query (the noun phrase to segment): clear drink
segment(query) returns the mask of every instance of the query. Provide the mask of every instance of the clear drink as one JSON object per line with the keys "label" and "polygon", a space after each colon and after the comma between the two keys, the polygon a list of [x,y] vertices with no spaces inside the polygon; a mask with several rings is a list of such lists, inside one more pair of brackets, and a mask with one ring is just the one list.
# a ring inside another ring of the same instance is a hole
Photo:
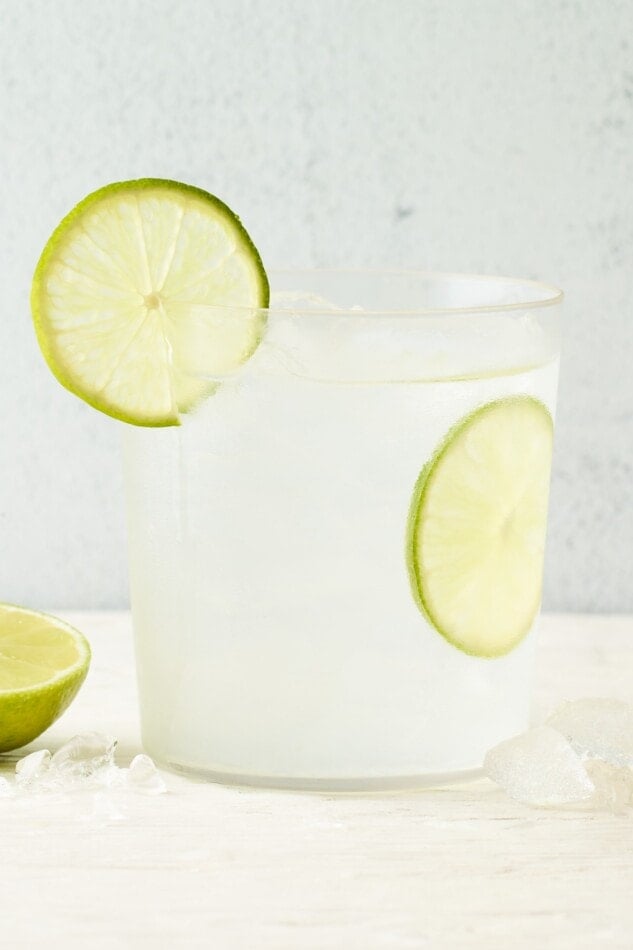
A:
{"label": "clear drink", "polygon": [[[411,274],[318,272],[273,276],[273,283],[290,290],[267,313],[263,339],[253,356],[230,378],[211,380],[218,388],[176,428],[156,430],[128,427],[124,433],[132,597],[145,747],[162,763],[222,780],[304,788],[383,788],[426,784],[478,770],[487,748],[527,726],[534,632],[495,655],[472,655],[438,628],[437,615],[456,613],[452,603],[419,604],[408,552],[416,483],[441,446],[454,445],[453,428],[485,406],[521,405],[517,396],[554,414],[558,370],[560,293],[542,285],[490,278],[439,277]],[[508,592],[490,567],[489,595],[503,605]],[[540,592],[540,538],[530,564]],[[481,465],[477,447],[466,443],[465,464]],[[509,439],[509,455],[518,451],[502,428],[492,428],[493,440]],[[504,617],[487,608],[505,644]],[[320,296],[301,299],[292,292],[306,289]],[[497,515],[494,503],[483,520],[492,525]]]}

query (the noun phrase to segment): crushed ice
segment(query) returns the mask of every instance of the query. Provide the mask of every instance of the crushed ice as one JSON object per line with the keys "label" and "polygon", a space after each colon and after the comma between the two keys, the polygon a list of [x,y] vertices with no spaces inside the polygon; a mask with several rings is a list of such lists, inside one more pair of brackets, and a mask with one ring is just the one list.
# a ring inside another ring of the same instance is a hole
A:
{"label": "crushed ice", "polygon": [[633,766],[633,706],[621,701],[605,699],[583,699],[572,702],[566,702],[550,716],[546,724],[563,734],[579,755],[602,760],[616,766]]}
{"label": "crushed ice", "polygon": [[623,812],[633,805],[633,706],[620,701],[604,699],[581,699],[565,703],[550,716],[544,725],[500,743],[488,752],[484,764],[485,773],[511,797],[528,805],[546,807],[582,804],[595,809]]}
{"label": "crushed ice", "polygon": [[51,766],[59,772],[71,775],[89,777],[104,768],[114,765],[114,754],[117,743],[116,739],[109,735],[92,732],[74,736],[51,757]]}
{"label": "crushed ice", "polygon": [[100,809],[104,810],[103,797],[109,789],[129,790],[135,794],[150,795],[162,794],[167,790],[164,780],[149,756],[142,754],[136,756],[127,768],[118,767],[115,761],[116,739],[109,735],[92,732],[75,736],[57,750],[53,755],[46,749],[30,753],[17,761],[15,768],[15,778],[13,783],[0,776],[0,797],[15,797],[24,794],[51,792],[68,792],[88,790],[99,793]]}
{"label": "crushed ice", "polygon": [[144,754],[139,754],[132,761],[126,775],[128,786],[137,790],[151,795],[160,794],[166,791],[166,786],[152,759],[148,756]]}
{"label": "crushed ice", "polygon": [[594,787],[579,758],[562,735],[547,725],[501,743],[487,754],[485,764],[486,773],[513,798],[524,803],[546,806],[588,799],[594,793]]}
{"label": "crushed ice", "polygon": [[271,296],[270,309],[289,310],[289,311],[298,310],[302,311],[335,312],[345,310],[350,310],[362,312],[363,308],[357,304],[347,307],[341,307],[320,295],[309,292],[295,291],[276,291]]}
{"label": "crushed ice", "polygon": [[50,766],[51,758],[51,754],[49,750],[46,749],[31,753],[21,759],[17,762],[15,770],[16,778],[16,784],[20,786],[30,786],[36,783],[47,773]]}

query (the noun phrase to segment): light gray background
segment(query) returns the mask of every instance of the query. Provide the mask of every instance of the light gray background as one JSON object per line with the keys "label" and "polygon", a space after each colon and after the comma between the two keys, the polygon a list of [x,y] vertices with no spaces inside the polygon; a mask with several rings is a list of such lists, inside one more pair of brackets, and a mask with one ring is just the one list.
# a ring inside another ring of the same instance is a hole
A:
{"label": "light gray background", "polygon": [[390,265],[539,277],[560,284],[567,292],[565,353],[561,383],[545,600],[549,609],[633,610],[632,556],[633,330],[633,2],[582,0],[260,0],[145,2],[0,0],[0,266],[2,275],[0,492],[1,598],[39,606],[116,607],[128,602],[118,426],[65,392],[46,370],[31,329],[28,302],[31,273],[43,244],[60,217],[87,192],[111,180],[149,175],[184,179],[216,192],[240,212],[268,265]]}

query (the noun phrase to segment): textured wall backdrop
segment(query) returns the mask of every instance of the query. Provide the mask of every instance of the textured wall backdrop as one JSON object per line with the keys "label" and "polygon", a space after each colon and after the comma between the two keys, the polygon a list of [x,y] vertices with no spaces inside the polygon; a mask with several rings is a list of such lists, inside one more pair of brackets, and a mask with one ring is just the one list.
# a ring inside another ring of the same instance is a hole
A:
{"label": "textured wall backdrop", "polygon": [[24,0],[3,4],[0,31],[0,265],[2,277],[1,349],[0,530],[2,565],[0,598],[42,606],[122,606],[128,600],[118,426],[59,388],[42,362],[30,325],[28,298],[32,270],[42,245],[61,216],[85,193],[110,180],[148,175],[186,179],[216,192],[238,210],[270,265],[391,265],[541,277],[567,289],[566,329],[546,580],[546,606],[557,609],[632,610],[631,558],[633,535],[633,312],[633,4],[628,0],[373,0],[182,0],[178,1]]}

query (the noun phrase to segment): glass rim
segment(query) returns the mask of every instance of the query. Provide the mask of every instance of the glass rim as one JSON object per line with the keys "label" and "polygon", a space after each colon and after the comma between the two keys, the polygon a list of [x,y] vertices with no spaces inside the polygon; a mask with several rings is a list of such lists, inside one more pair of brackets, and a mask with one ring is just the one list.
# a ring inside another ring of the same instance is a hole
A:
{"label": "glass rim", "polygon": [[[263,307],[224,305],[216,309],[250,312],[257,310],[267,314],[312,316],[326,314],[332,317],[406,316],[415,317],[513,312],[551,307],[561,304],[564,298],[564,292],[553,284],[532,279],[463,272],[435,271],[399,268],[304,268],[274,267],[267,271],[268,277],[288,275],[295,279],[305,274],[307,284],[304,293],[309,295],[309,276],[319,276],[398,277],[423,280],[488,282],[492,286],[501,286],[531,289],[535,295],[525,293],[523,299],[506,303],[474,304],[470,306],[432,306],[401,309],[337,307],[319,309],[318,306],[306,307],[289,305],[284,307],[275,305]],[[282,282],[272,294],[286,292]]]}

